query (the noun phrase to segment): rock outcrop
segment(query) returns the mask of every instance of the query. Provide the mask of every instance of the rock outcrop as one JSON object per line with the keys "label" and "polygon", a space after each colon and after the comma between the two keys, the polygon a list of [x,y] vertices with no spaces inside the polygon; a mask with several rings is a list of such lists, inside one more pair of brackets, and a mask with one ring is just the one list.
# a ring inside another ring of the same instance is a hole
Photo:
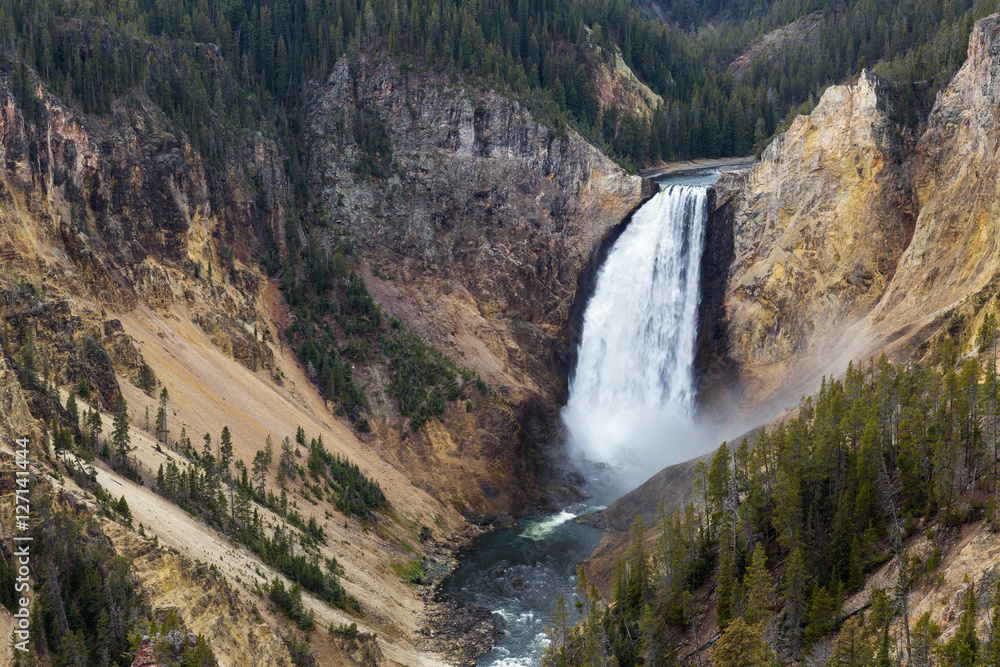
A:
{"label": "rock outcrop", "polygon": [[0,426],[5,437],[14,440],[29,434],[33,432],[33,421],[14,370],[10,366],[3,355],[0,355]]}
{"label": "rock outcrop", "polygon": [[[573,304],[590,280],[599,248],[632,209],[655,190],[655,185],[630,175],[571,130],[557,131],[539,124],[522,105],[493,91],[468,87],[441,74],[412,71],[390,59],[361,59],[354,63],[343,58],[316,96],[309,114],[310,176],[332,225],[326,240],[331,246],[346,239],[371,267],[364,276],[382,307],[463,366],[477,371],[499,395],[501,409],[486,421],[448,414],[441,425],[411,436],[380,431],[382,439],[400,443],[398,456],[416,476],[428,467],[444,469],[464,457],[473,477],[445,476],[465,485],[476,479],[480,489],[471,495],[501,500],[509,495],[511,479],[535,474],[522,467],[538,454],[523,441],[548,438],[547,427],[564,398],[572,351]],[[381,177],[368,175],[368,159],[382,160],[387,167]],[[380,150],[365,142],[365,132],[377,138],[383,131],[386,143]],[[428,488],[440,487],[441,476],[428,471]],[[392,421],[390,401],[375,410]]]}
{"label": "rock outcrop", "polygon": [[847,362],[886,352],[901,359],[942,326],[936,318],[969,295],[982,289],[1000,268],[1000,188],[1000,117],[1000,14],[978,21],[971,34],[968,59],[939,97],[919,139],[890,121],[891,99],[877,77],[865,71],[854,85],[829,87],[812,115],[799,117],[766,151],[761,162],[746,173],[725,175],[716,186],[708,252],[716,261],[706,266],[706,289],[699,349],[703,393],[709,405],[737,404],[743,413],[770,414],[814,389],[823,373],[842,373]]}
{"label": "rock outcrop", "polygon": [[701,345],[703,358],[716,357],[702,368],[721,363],[735,366],[745,392],[759,402],[774,398],[772,389],[787,389],[787,378],[808,379],[826,362],[830,342],[869,313],[895,274],[897,262],[910,240],[917,208],[908,175],[906,145],[886,116],[878,78],[865,71],[854,85],[829,87],[812,114],[798,117],[787,132],[774,140],[760,163],[746,173],[724,175],[716,187],[716,203],[709,246],[728,246],[730,266],[707,267],[707,302],[718,301],[719,270],[725,275],[723,329],[704,327]]}
{"label": "rock outcrop", "polygon": [[[120,102],[106,118],[79,114],[39,85],[37,118],[26,118],[6,79],[0,81],[0,157],[6,167],[0,172],[0,255],[7,288],[0,297],[0,312],[15,352],[22,348],[29,328],[42,365],[57,384],[77,386],[84,380],[99,396],[98,404],[109,410],[119,392],[118,376],[138,385],[149,372],[141,354],[111,313],[123,313],[142,305],[162,311],[182,305],[227,343],[231,354],[255,371],[272,363],[266,347],[248,334],[258,325],[265,327],[257,298],[264,284],[252,270],[265,240],[277,236],[288,190],[276,144],[258,136],[246,155],[232,154],[233,169],[219,173],[206,164],[182,133],[172,133],[141,99],[130,107]],[[244,169],[257,174],[259,185],[247,186]]]}
{"label": "rock outcrop", "polygon": [[[584,265],[606,236],[650,190],[639,178],[628,176],[607,157],[572,131],[558,133],[537,123],[521,105],[492,91],[467,88],[439,74],[402,74],[394,61],[366,62],[353,69],[346,59],[339,63],[310,111],[312,176],[332,221],[349,232],[368,260],[406,286],[418,284],[442,297],[458,293],[476,312],[458,317],[468,330],[485,329],[483,350],[460,344],[470,361],[507,386],[557,395],[561,383],[558,353],[569,324],[570,309]],[[377,109],[389,137],[396,169],[387,179],[365,178],[356,173],[361,151],[354,141],[337,142],[338,128],[355,116],[360,99]],[[430,330],[445,323],[433,321],[445,309],[424,303],[432,312],[403,314],[419,330]],[[447,332],[435,331],[433,339]],[[458,312],[458,304],[446,308]]]}
{"label": "rock outcrop", "polygon": [[983,287],[1000,267],[1000,117],[997,112],[1000,101],[1000,14],[976,22],[971,34],[967,60],[935,103],[926,130],[918,142],[914,179],[919,208],[913,239],[900,261],[896,275],[871,318],[872,325],[883,331],[897,330],[950,305]]}
{"label": "rock outcrop", "polygon": [[[198,261],[206,268],[212,260],[221,279],[229,252],[248,263],[258,254],[263,235],[279,236],[283,205],[265,206],[266,200],[284,201],[284,177],[276,145],[259,136],[248,155],[232,155],[232,164],[245,165],[250,172],[270,174],[259,181],[276,186],[252,191],[245,185],[242,168],[221,174],[208,167],[183,134],[171,134],[156,115],[119,104],[106,120],[78,114],[39,86],[43,123],[26,121],[5,80],[0,88],[0,153],[6,166],[0,177],[3,186],[0,237],[5,262],[64,291],[82,295],[113,308],[128,310],[140,301],[166,307],[179,296],[171,288],[171,269],[191,273]],[[44,256],[51,247],[56,256]]]}

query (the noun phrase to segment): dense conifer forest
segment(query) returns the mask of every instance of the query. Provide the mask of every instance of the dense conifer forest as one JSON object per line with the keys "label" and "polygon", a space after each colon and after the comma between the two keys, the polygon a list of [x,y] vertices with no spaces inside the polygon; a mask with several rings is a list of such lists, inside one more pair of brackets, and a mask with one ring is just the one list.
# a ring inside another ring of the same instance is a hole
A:
{"label": "dense conifer forest", "polygon": [[[886,76],[897,91],[899,121],[914,124],[928,111],[936,93],[963,61],[973,20],[996,10],[996,0],[900,2],[888,9],[872,0],[694,1],[645,5],[616,0],[600,3],[577,0],[185,0],[4,0],[0,5],[3,62],[26,109],[35,109],[31,70],[50,83],[51,89],[89,113],[108,114],[116,98],[138,93],[151,98],[212,164],[221,169],[261,129],[281,137],[290,158],[286,164],[301,197],[309,197],[298,167],[307,79],[322,79],[338,59],[364,48],[399,58],[409,67],[436,67],[518,97],[553,127],[574,127],[632,168],[667,159],[743,155],[760,149],[797,111],[809,109],[827,85],[848,79],[867,66]],[[599,60],[614,62],[617,54],[664,102],[650,116],[599,106],[592,73]],[[746,71],[734,72],[730,63],[765,34],[802,18],[803,31],[752,61]]]}
{"label": "dense conifer forest", "polygon": [[[947,336],[938,342],[932,362],[893,365],[885,359],[848,367],[844,380],[825,379],[817,395],[802,399],[798,415],[748,441],[721,445],[710,465],[699,464],[695,485],[696,501],[681,509],[659,511],[651,544],[641,518],[633,522],[628,553],[618,564],[611,600],[603,601],[581,576],[580,627],[563,603],[554,623],[557,640],[546,659],[547,665],[668,665],[689,663],[677,649],[696,627],[700,604],[711,598],[721,635],[711,649],[714,666],[765,665],[810,657],[836,665],[891,665],[890,647],[903,646],[906,664],[980,666],[999,664],[1000,642],[995,629],[978,637],[975,622],[977,597],[970,584],[961,604],[961,626],[953,638],[941,643],[929,614],[914,620],[906,606],[906,593],[921,585],[934,585],[946,536],[962,525],[983,520],[988,531],[1000,530],[998,449],[1000,422],[996,326],[989,314],[978,331],[976,353],[959,358],[957,341]],[[894,557],[898,559],[891,587],[874,590],[868,605],[857,614],[842,614],[842,602],[863,585],[865,576]],[[907,552],[907,541],[920,531],[935,547],[926,560]],[[990,589],[986,596],[1000,611],[1000,596]]]}

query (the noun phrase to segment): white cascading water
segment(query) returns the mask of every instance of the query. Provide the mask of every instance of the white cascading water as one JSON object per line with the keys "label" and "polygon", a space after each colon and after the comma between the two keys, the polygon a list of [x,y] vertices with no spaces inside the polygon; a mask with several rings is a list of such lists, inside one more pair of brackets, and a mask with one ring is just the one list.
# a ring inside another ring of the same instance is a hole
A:
{"label": "white cascading water", "polygon": [[576,367],[563,417],[572,446],[590,460],[634,466],[649,464],[663,465],[690,457],[689,442],[694,436],[695,385],[693,372],[700,296],[700,267],[707,215],[707,187],[671,185],[660,192],[638,210],[609,253],[596,278],[596,289],[586,309]]}

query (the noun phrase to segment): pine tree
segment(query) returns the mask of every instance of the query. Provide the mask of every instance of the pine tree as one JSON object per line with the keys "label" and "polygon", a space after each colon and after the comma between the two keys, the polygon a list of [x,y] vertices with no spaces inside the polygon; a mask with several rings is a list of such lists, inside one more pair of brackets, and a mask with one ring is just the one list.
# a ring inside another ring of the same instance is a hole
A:
{"label": "pine tree", "polygon": [[224,474],[228,474],[231,461],[233,457],[233,446],[230,432],[228,426],[224,426],[220,436],[220,469]]}
{"label": "pine tree", "polygon": [[865,633],[860,620],[857,616],[853,616],[845,622],[834,643],[833,653],[831,659],[827,664],[831,667],[868,667],[872,656],[872,646]]}
{"label": "pine tree", "polygon": [[283,484],[286,477],[290,477],[294,478],[294,457],[293,448],[290,439],[286,436],[282,443],[281,453],[279,458],[278,471],[279,484]]}
{"label": "pine tree", "polygon": [[116,465],[122,470],[128,470],[128,455],[134,449],[131,445],[127,410],[127,406],[123,396],[119,394],[116,402],[114,414],[114,423],[112,437],[112,447],[115,453],[116,461]]}
{"label": "pine tree", "polygon": [[99,663],[99,667],[108,667],[112,664],[110,650],[111,652],[112,641],[109,615],[106,609],[102,608],[97,619],[96,644],[96,651]]}
{"label": "pine tree", "polygon": [[997,330],[996,320],[994,314],[989,312],[984,315],[983,321],[977,335],[977,347],[980,354],[984,354],[992,349]]}
{"label": "pine tree", "polygon": [[29,389],[35,389],[39,387],[37,363],[33,330],[29,327],[25,334],[25,340],[20,353],[20,379],[22,384]]}
{"label": "pine tree", "polygon": [[890,649],[891,643],[888,624],[884,626],[882,637],[879,643],[879,647],[874,659],[873,667],[893,667],[893,661],[890,655]]}
{"label": "pine tree", "polygon": [[732,621],[721,635],[711,653],[713,667],[766,667],[770,666],[769,650],[762,638],[762,629],[760,625],[747,625],[742,618],[738,617]]}
{"label": "pine tree", "polygon": [[736,577],[734,557],[729,546],[733,541],[732,532],[728,522],[724,522],[722,528],[719,541],[719,562],[717,580],[717,600],[716,604],[718,625],[721,630],[726,629],[735,612],[734,608],[738,597],[738,582]]}
{"label": "pine tree", "polygon": [[966,574],[963,583],[966,587],[962,603],[962,614],[956,634],[947,642],[939,647],[938,653],[942,661],[951,667],[975,667],[979,643],[976,631],[976,603],[974,587]]}
{"label": "pine tree", "polygon": [[751,564],[744,577],[744,589],[746,593],[746,603],[743,616],[747,624],[752,626],[765,620],[767,612],[767,602],[769,594],[772,589],[770,578],[767,568],[767,558],[762,543],[758,542],[754,551]]}
{"label": "pine tree", "polygon": [[103,426],[101,415],[97,410],[92,410],[89,415],[87,424],[90,435],[89,434],[90,446],[96,450],[99,446],[99,438],[102,432]]}
{"label": "pine tree", "polygon": [[998,577],[997,582],[994,588],[994,594],[992,610],[990,616],[990,634],[987,645],[985,646],[984,665],[987,667],[1000,667],[1000,632],[997,627],[1000,626],[1000,577]]}
{"label": "pine tree", "polygon": [[594,587],[593,593],[590,597],[591,602],[584,630],[584,649],[581,663],[583,667],[605,667],[608,663],[608,656],[605,648],[606,644],[605,640],[604,629],[599,619],[599,615],[594,609],[598,596]]}
{"label": "pine tree", "polygon": [[707,477],[707,499],[710,504],[712,523],[716,525],[723,521],[724,505],[730,496],[730,459],[727,444],[723,442],[713,458]]}
{"label": "pine tree", "polygon": [[650,605],[645,604],[639,623],[639,630],[641,647],[640,653],[644,667],[667,667],[670,663],[670,651],[663,624],[660,618],[654,614]]}
{"label": "pine tree", "polygon": [[156,434],[166,447],[168,443],[167,411],[169,395],[165,385],[160,392],[158,412],[156,418]]}
{"label": "pine tree", "polygon": [[273,442],[271,435],[270,434],[266,436],[264,453],[265,454],[264,463],[266,469],[270,469],[273,462],[274,449]]}
{"label": "pine tree", "polygon": [[934,650],[940,630],[936,624],[931,621],[929,612],[926,612],[917,622],[914,630],[913,655],[914,667],[931,667],[934,659]]}
{"label": "pine tree", "polygon": [[263,492],[266,481],[267,468],[266,461],[266,453],[262,450],[258,450],[252,462],[252,478],[256,481],[258,489]]}
{"label": "pine tree", "polygon": [[79,426],[79,411],[75,395],[71,390],[68,396],[66,404],[66,409],[70,416],[72,425],[77,429]]}
{"label": "pine tree", "polygon": [[807,649],[815,643],[828,635],[833,631],[837,613],[838,604],[835,595],[828,592],[826,588],[816,584],[810,599],[807,615],[807,621],[804,638]]}
{"label": "pine tree", "polygon": [[805,565],[800,546],[795,546],[788,559],[788,563],[782,579],[782,591],[790,612],[790,626],[795,629],[799,627],[805,606],[805,584],[806,578]]}
{"label": "pine tree", "polygon": [[115,506],[115,511],[125,520],[128,525],[131,525],[132,521],[132,513],[123,494]]}
{"label": "pine tree", "polygon": [[565,647],[568,641],[569,629],[569,620],[566,602],[564,594],[560,593],[558,598],[553,620],[554,637],[561,646]]}
{"label": "pine tree", "polygon": [[212,447],[212,438],[211,434],[206,432],[203,437],[203,441],[202,458],[201,463],[206,470],[214,468],[214,458]]}

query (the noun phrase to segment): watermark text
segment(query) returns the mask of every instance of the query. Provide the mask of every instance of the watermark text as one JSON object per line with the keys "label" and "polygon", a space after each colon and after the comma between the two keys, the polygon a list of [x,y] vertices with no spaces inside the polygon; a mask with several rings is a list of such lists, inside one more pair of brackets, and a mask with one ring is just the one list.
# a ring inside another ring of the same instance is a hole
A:
{"label": "watermark text", "polygon": [[30,588],[30,548],[33,538],[30,534],[30,475],[28,457],[29,439],[23,438],[16,441],[15,457],[16,477],[15,500],[15,528],[13,536],[13,549],[16,572],[14,589],[17,595],[17,609],[14,615],[14,649],[27,653],[30,636],[30,600],[26,595]]}

